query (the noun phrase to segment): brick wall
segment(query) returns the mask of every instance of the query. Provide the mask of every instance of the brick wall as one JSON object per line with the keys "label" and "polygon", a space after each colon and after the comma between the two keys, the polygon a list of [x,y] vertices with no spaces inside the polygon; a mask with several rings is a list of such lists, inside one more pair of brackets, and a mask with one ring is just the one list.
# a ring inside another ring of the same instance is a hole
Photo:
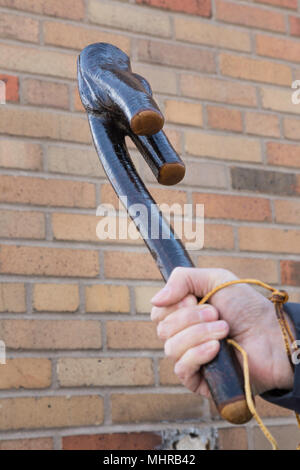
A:
{"label": "brick wall", "polygon": [[[132,148],[134,160],[158,202],[205,203],[205,249],[191,254],[199,266],[223,266],[242,276],[256,277],[287,289],[293,301],[300,301],[300,118],[300,107],[291,103],[291,82],[300,77],[300,18],[297,0],[133,0],[129,1],[99,0],[0,0],[0,79],[6,83],[7,105],[0,105],[0,313],[0,337],[7,345],[7,365],[0,365],[0,449],[98,449],[133,448],[148,449],[160,446],[168,430],[211,429],[217,432],[218,448],[264,448],[268,445],[253,422],[242,428],[234,428],[221,421],[208,401],[192,395],[180,386],[149,318],[150,299],[162,284],[159,272],[141,240],[100,242],[96,236],[96,207],[101,202],[117,202],[98,161],[76,87],[76,57],[82,48],[93,42],[111,42],[131,55],[134,70],[148,78],[166,118],[166,133],[187,164],[187,174],[182,184],[168,189],[160,187]],[[292,413],[258,400],[258,408],[283,448],[294,448],[298,440]]]}

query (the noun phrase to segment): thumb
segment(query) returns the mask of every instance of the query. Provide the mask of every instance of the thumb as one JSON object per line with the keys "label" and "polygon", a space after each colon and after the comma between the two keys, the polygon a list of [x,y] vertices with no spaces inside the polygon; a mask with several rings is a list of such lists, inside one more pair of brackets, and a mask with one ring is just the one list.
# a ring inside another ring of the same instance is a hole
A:
{"label": "thumb", "polygon": [[231,272],[224,269],[206,268],[191,268],[177,267],[172,272],[164,288],[155,295],[151,300],[152,304],[159,307],[164,307],[178,303],[189,294],[193,294],[197,297],[202,297],[219,284],[224,282],[236,279],[236,276]]}

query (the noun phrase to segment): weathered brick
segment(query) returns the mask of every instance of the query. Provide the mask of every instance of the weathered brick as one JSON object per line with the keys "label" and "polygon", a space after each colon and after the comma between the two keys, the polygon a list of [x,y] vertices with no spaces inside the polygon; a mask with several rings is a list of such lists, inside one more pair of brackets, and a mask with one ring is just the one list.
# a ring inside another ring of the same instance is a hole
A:
{"label": "weathered brick", "polygon": [[0,286],[0,312],[12,312],[17,313],[26,311],[25,293],[25,289],[24,284],[18,283],[2,283]]}
{"label": "weathered brick", "polygon": [[218,448],[221,450],[248,450],[247,433],[246,428],[239,427],[237,428],[227,428],[218,430]]}
{"label": "weathered brick", "polygon": [[256,227],[239,227],[239,245],[241,250],[263,252],[286,253],[300,254],[300,231],[289,229],[290,230]]}
{"label": "weathered brick", "polygon": [[150,254],[146,253],[123,252],[117,251],[106,251],[104,254],[104,258],[105,276],[108,278],[133,279],[147,279],[160,280],[161,278],[160,274]]}
{"label": "weathered brick", "polygon": [[281,85],[290,85],[292,82],[292,71],[290,67],[286,65],[273,62],[254,59],[245,57],[226,54],[221,54],[219,58],[220,60],[220,69],[222,74],[227,76],[254,81],[262,82]]}
{"label": "weathered brick", "polygon": [[255,88],[250,85],[235,83],[218,79],[201,77],[195,75],[183,74],[180,77],[180,86],[181,92],[184,96],[218,102],[246,106],[255,107],[257,103]]}
{"label": "weathered brick", "polygon": [[59,83],[53,82],[44,81],[35,79],[24,79],[23,82],[23,98],[25,103],[30,104],[37,106],[53,107],[67,109],[69,108],[69,89],[67,85]]}
{"label": "weathered brick", "polygon": [[163,37],[171,37],[171,29],[169,17],[158,13],[135,8],[129,5],[120,5],[119,3],[105,2],[99,2],[96,0],[90,0],[88,6],[88,13],[90,22],[119,29],[127,30],[139,33]]}
{"label": "weathered brick", "polygon": [[18,40],[27,42],[39,43],[39,22],[36,20],[31,18],[18,15],[8,14],[1,11],[0,36],[1,38]]}
{"label": "weathered brick", "polygon": [[65,0],[63,3],[59,0],[51,0],[51,2],[46,2],[43,0],[34,0],[34,2],[31,0],[0,0],[0,5],[8,8],[12,8],[26,11],[34,13],[60,17],[65,18],[76,20],[83,19],[84,15],[84,0]]}
{"label": "weathered brick", "polygon": [[33,291],[33,303],[35,311],[72,312],[77,310],[79,306],[79,293],[78,286],[73,284],[46,284],[43,283],[39,284],[35,284]]}
{"label": "weathered brick", "polygon": [[292,16],[290,16],[289,19],[289,24],[290,34],[294,36],[300,36],[300,18]]}
{"label": "weathered brick", "polygon": [[228,160],[233,160],[249,162],[262,162],[260,143],[256,140],[239,137],[224,135],[209,134],[197,132],[187,131],[186,134],[186,151],[192,155],[209,157]]}
{"label": "weathered brick", "polygon": [[32,438],[28,439],[23,439],[1,440],[0,442],[0,450],[53,450],[53,442],[52,438]]}
{"label": "weathered brick", "polygon": [[94,28],[88,28],[60,22],[47,21],[43,23],[44,31],[44,39],[46,44],[81,50],[90,44],[100,42],[110,43],[123,50],[125,53],[130,54],[130,39],[125,36],[104,32]]}
{"label": "weathered brick", "polygon": [[102,423],[103,419],[103,400],[99,396],[87,395],[81,395],[79,396],[54,396],[32,397],[4,398],[0,400],[0,426],[1,430],[48,428],[93,425],[98,425]]}
{"label": "weathered brick", "polygon": [[135,292],[135,299],[136,309],[137,313],[141,313],[148,314],[150,313],[152,307],[151,302],[150,303],[152,297],[161,289],[161,287],[151,286],[138,286],[134,288]]}
{"label": "weathered brick", "polygon": [[256,37],[256,51],[258,55],[276,58],[286,60],[293,62],[299,62],[300,60],[299,56],[300,52],[300,44],[294,40],[279,38],[274,36],[260,35],[259,33]]}
{"label": "weathered brick", "polygon": [[201,44],[223,48],[248,52],[251,50],[251,46],[249,33],[246,32],[208,23],[201,23],[201,29],[199,26],[199,20],[185,18],[183,17],[174,17],[175,35],[176,39],[197,44]]}
{"label": "weathered brick", "polygon": [[183,2],[180,0],[136,0],[136,3],[169,10],[179,12],[205,17],[211,17],[211,0],[203,0],[200,2],[196,0],[191,0],[188,2]]}
{"label": "weathered brick", "polygon": [[255,0],[255,2],[264,4],[277,6],[279,7],[293,9],[297,10],[298,6],[297,0]]}
{"label": "weathered brick", "polygon": [[114,394],[111,396],[112,412],[112,417],[113,423],[142,422],[154,422],[182,420],[199,420],[203,414],[202,410],[203,400],[199,395],[194,395],[190,393],[171,394],[161,393],[150,393],[146,394]]}
{"label": "weathered brick", "polygon": [[51,76],[63,78],[74,79],[76,78],[76,63],[77,55],[72,53],[58,52],[50,50],[28,47],[19,46],[8,44],[0,44],[0,68],[18,71]]}
{"label": "weathered brick", "polygon": [[280,133],[279,120],[278,116],[273,115],[269,114],[252,112],[247,112],[245,116],[245,129],[248,134],[252,134],[257,135],[273,137],[280,137]]}
{"label": "weathered brick", "polygon": [[164,66],[181,67],[185,69],[191,69],[204,72],[212,72],[216,71],[215,61],[213,52],[208,50],[192,48],[188,46],[176,44],[176,45],[166,43],[157,41],[151,41],[142,39],[138,41],[138,50],[137,52],[139,60],[155,64],[163,64]]}
{"label": "weathered brick", "polygon": [[51,360],[44,358],[34,358],[27,357],[23,358],[6,359],[5,367],[1,367],[0,389],[17,389],[21,388],[30,389],[40,389],[49,387],[51,384]]}
{"label": "weathered brick", "polygon": [[[267,150],[268,162],[269,164],[296,167],[300,167],[300,145],[284,144],[273,142],[267,142]],[[297,121],[299,127],[300,129],[300,121]],[[291,124],[295,124],[292,120]],[[289,125],[288,123],[285,124]]]}
{"label": "weathered brick", "polygon": [[157,337],[156,326],[151,321],[108,321],[106,326],[107,332],[107,344],[109,349],[162,349],[164,343]]}
{"label": "weathered brick", "polygon": [[48,111],[25,109],[20,109],[4,107],[0,107],[1,133],[4,134],[39,138],[59,140],[64,140],[73,142],[90,143],[92,139],[88,124],[85,116],[60,113]]}
{"label": "weathered brick", "polygon": [[0,201],[7,203],[36,204],[36,205],[47,206],[83,207],[84,208],[95,207],[95,188],[93,184],[83,182],[53,179],[35,178],[24,176],[18,176],[2,175],[0,178]]}
{"label": "weathered brick", "polygon": [[292,195],[297,193],[297,181],[295,175],[287,173],[283,173],[272,171],[258,170],[254,169],[233,167],[231,169],[232,189],[242,190],[281,195]]}
{"label": "weathered brick", "polygon": [[[90,148],[67,147],[59,146],[50,146],[48,148],[48,168],[50,172],[79,175],[86,176],[101,177],[105,176],[103,168],[94,149]],[[0,142],[0,149],[1,147],[1,140]]]}
{"label": "weathered brick", "polygon": [[300,202],[291,200],[274,200],[275,214],[275,218],[276,222],[281,223],[294,224],[298,225],[300,222]]}
{"label": "weathered brick", "polygon": [[161,435],[148,432],[130,432],[128,433],[98,434],[91,435],[67,436],[63,437],[63,449],[66,450],[152,450],[158,448],[162,443]]}
{"label": "weathered brick", "polygon": [[112,358],[102,357],[101,359],[97,358],[79,358],[62,358],[58,360],[57,370],[59,382],[62,387],[95,386],[142,386],[154,384],[154,376],[152,366],[152,360],[148,358],[120,357]]}
{"label": "weathered brick", "polygon": [[[292,118],[283,118],[283,128],[284,134],[286,138],[296,140],[300,140],[300,120]],[[276,157],[278,158],[274,161],[278,160],[284,162],[284,165],[291,166],[297,166],[298,161],[291,157],[292,154],[295,158],[297,155],[297,146],[289,145],[284,146],[284,144],[278,148],[281,149],[280,153],[281,157]],[[276,153],[278,153],[278,149]],[[290,154],[291,151],[291,155]]]}
{"label": "weathered brick", "polygon": [[30,212],[12,211],[0,210],[0,236],[4,238],[18,238],[41,239],[45,238],[45,222],[44,215],[40,213],[36,212]]}
{"label": "weathered brick", "polygon": [[[299,430],[297,425],[291,425],[286,425],[268,426],[268,429],[277,442],[280,450],[296,450],[299,443]],[[265,437],[257,425],[254,429],[254,450],[271,450],[271,445]]]}
{"label": "weathered brick", "polygon": [[160,67],[151,66],[137,63],[132,63],[132,68],[134,72],[139,74],[147,79],[149,82],[153,91],[158,92],[169,94],[177,95],[177,90],[176,75],[173,70],[163,69]]}
{"label": "weathered brick", "polygon": [[253,278],[262,279],[266,282],[275,284],[279,282],[277,266],[277,261],[266,258],[254,258],[253,256],[249,257],[223,256],[204,256],[202,255],[198,257],[197,263],[197,267],[214,268],[223,268],[231,271],[241,278]]}
{"label": "weathered brick", "polygon": [[189,125],[202,127],[203,123],[202,112],[202,106],[201,104],[182,101],[172,100],[165,100],[165,119],[170,122]]}
{"label": "weathered brick", "polygon": [[238,4],[235,2],[229,2],[221,0],[216,0],[216,15],[217,19],[223,21],[234,24],[238,24],[246,26],[279,32],[285,32],[286,29],[285,24],[285,18],[283,14],[258,7],[249,6],[245,4]]}
{"label": "weathered brick", "polygon": [[160,384],[163,385],[177,385],[181,383],[179,379],[174,372],[174,368],[175,362],[173,359],[167,357],[159,360],[159,370]]}
{"label": "weathered brick", "polygon": [[96,251],[53,248],[40,247],[22,246],[2,245],[0,249],[0,274],[40,275],[48,276],[89,277],[94,277],[98,274],[99,270],[98,254]]}
{"label": "weathered brick", "polygon": [[96,285],[86,286],[85,290],[86,302],[86,312],[109,312],[126,313],[130,311],[130,305],[129,290],[127,286],[123,285],[114,285],[98,284]]}
{"label": "weathered brick", "polygon": [[12,168],[34,170],[42,170],[42,149],[40,145],[26,142],[9,140],[0,140],[0,166],[6,168]]}
{"label": "weathered brick", "polygon": [[47,349],[51,350],[58,349],[101,349],[101,332],[100,323],[96,321],[72,320],[20,320],[10,319],[8,320],[0,320],[0,337],[5,343],[7,348],[16,349]]}
{"label": "weathered brick", "polygon": [[283,284],[295,286],[299,286],[300,280],[300,263],[299,261],[295,261],[285,260],[287,261],[282,261],[280,262],[281,274],[281,280]]}
{"label": "weathered brick", "polygon": [[300,114],[300,107],[292,103],[292,88],[286,89],[282,89],[276,88],[270,87],[272,88],[261,88],[260,92],[263,108],[276,111],[287,113]]}
{"label": "weathered brick", "polygon": [[[18,102],[19,100],[19,79],[17,76],[4,74],[0,74],[0,81],[5,83],[5,101],[8,102]],[[1,97],[2,100],[2,95]],[[2,90],[1,93],[2,94]]]}
{"label": "weathered brick", "polygon": [[242,132],[243,128],[242,119],[242,115],[240,111],[235,109],[227,109],[222,107],[212,106],[207,106],[207,121],[209,127],[217,129],[230,130],[238,132]]}
{"label": "weathered brick", "polygon": [[223,194],[215,194],[207,193],[209,194],[194,193],[193,198],[194,204],[204,204],[205,212],[205,217],[210,218],[239,219],[239,220],[266,221],[271,220],[271,214],[270,203],[267,199],[261,198],[241,196],[235,196]]}

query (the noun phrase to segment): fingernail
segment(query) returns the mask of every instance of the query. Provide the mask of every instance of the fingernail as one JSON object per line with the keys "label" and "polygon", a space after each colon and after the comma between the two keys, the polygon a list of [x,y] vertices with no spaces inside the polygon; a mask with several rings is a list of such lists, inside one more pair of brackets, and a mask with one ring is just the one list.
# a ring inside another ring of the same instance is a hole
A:
{"label": "fingernail", "polygon": [[168,298],[170,291],[170,289],[166,286],[162,289],[156,294],[154,296],[151,300],[151,303],[160,302],[165,300]]}

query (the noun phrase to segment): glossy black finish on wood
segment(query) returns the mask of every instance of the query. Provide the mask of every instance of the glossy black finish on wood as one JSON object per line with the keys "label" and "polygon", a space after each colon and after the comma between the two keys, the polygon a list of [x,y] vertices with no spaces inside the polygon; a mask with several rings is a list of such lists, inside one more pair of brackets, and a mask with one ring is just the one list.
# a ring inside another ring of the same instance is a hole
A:
{"label": "glossy black finish on wood", "polygon": [[[125,136],[129,135],[135,143],[159,181],[165,184],[174,184],[182,178],[184,165],[161,129],[153,136],[139,136],[134,133],[130,124],[132,113],[142,106],[146,112],[158,109],[153,100],[150,86],[145,80],[132,74],[129,59],[124,53],[112,45],[100,43],[89,46],[81,52],[78,62],[78,78],[80,95],[87,112],[94,143],[102,165],[115,191],[126,207],[133,221],[136,215],[137,204],[141,204],[146,210],[143,217],[139,214],[137,226],[163,277],[166,281],[175,267],[193,267],[193,263],[184,247],[162,215],[135,169],[125,144]],[[240,423],[248,421],[251,417],[245,404],[243,389],[243,377],[239,366],[227,343],[223,341],[220,352],[215,360],[203,368],[204,373],[217,407],[221,414],[227,405],[237,405],[233,413],[225,416],[229,421]],[[158,238],[153,237],[153,224],[157,229]]]}

